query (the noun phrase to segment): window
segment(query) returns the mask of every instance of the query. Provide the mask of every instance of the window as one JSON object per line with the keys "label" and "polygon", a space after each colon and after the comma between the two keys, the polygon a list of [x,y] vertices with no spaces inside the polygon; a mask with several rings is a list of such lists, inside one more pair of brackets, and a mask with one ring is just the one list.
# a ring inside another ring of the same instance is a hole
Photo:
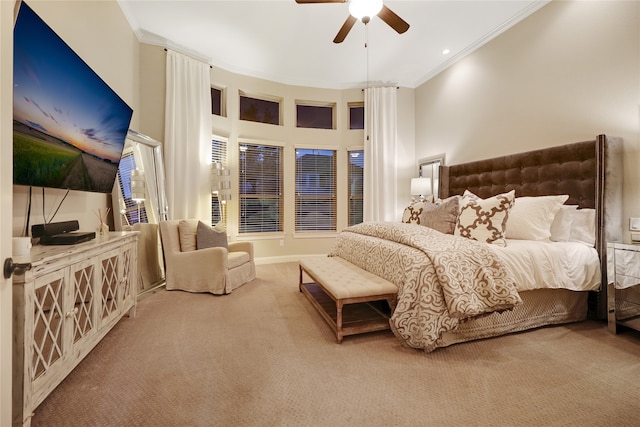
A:
{"label": "window", "polygon": [[137,223],[148,223],[144,202],[143,200],[139,203],[131,199],[131,182],[130,184],[131,171],[136,169],[135,159],[131,150],[124,154],[118,167],[118,182],[124,200],[125,206],[124,212],[121,212],[125,224],[130,225]]}
{"label": "window", "polygon": [[248,96],[248,95],[240,91],[240,119],[243,120],[277,125],[281,125],[280,116],[280,100],[271,100]]}
{"label": "window", "polygon": [[349,103],[349,129],[364,129],[364,104],[360,103]]}
{"label": "window", "polygon": [[363,220],[363,192],[364,150],[349,150],[349,163],[348,176],[349,188],[348,192],[349,196],[349,201],[348,222],[350,226],[361,223]]}
{"label": "window", "polygon": [[[212,154],[211,158],[212,164],[219,163],[224,167],[227,167],[227,141],[222,138],[213,136],[212,140],[211,153]],[[226,204],[220,202],[217,196],[216,188],[212,188],[211,201],[211,208],[212,226],[222,221],[225,226],[226,224]]]}
{"label": "window", "polygon": [[296,126],[300,128],[330,129],[334,129],[334,105],[312,105],[296,104]]}
{"label": "window", "polygon": [[226,116],[226,112],[224,108],[223,101],[224,100],[223,95],[223,89],[211,86],[211,114],[221,116]]}
{"label": "window", "polygon": [[276,232],[283,232],[282,207],[282,147],[239,143],[239,210],[239,233]]}
{"label": "window", "polygon": [[296,149],[296,167],[295,171],[296,181],[296,231],[336,231],[336,152],[332,150],[302,149]]}

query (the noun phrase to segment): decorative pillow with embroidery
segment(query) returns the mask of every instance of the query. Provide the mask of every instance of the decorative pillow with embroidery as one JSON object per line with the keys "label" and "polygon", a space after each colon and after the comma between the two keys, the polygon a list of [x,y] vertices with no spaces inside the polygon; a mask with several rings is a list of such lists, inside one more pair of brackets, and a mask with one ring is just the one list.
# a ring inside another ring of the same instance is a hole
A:
{"label": "decorative pillow with embroidery", "polygon": [[515,190],[485,199],[483,199],[466,190],[460,202],[460,212],[456,229],[454,234],[482,242],[490,243],[502,246],[506,246],[505,236],[505,232],[510,211],[513,205],[515,197]]}
{"label": "decorative pillow with embroidery", "polygon": [[402,223],[408,223],[421,224],[424,216],[425,208],[428,202],[417,202],[405,208],[402,219]]}

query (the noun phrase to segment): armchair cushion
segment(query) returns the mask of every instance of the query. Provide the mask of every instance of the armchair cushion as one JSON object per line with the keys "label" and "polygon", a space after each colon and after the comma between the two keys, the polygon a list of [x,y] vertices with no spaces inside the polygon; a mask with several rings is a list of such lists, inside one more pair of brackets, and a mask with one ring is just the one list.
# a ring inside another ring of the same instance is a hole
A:
{"label": "armchair cushion", "polygon": [[178,228],[180,245],[180,251],[183,252],[193,251],[197,249],[196,242],[197,220],[180,220],[178,224]]}
{"label": "armchair cushion", "polygon": [[228,249],[227,235],[223,230],[219,230],[215,228],[198,221],[196,233],[196,246],[198,250],[211,247],[223,247]]}

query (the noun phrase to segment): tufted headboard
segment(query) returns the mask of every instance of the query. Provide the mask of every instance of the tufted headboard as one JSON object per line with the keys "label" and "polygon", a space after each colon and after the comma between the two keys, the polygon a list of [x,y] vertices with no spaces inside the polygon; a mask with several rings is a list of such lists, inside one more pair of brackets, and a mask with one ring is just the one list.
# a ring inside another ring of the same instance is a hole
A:
{"label": "tufted headboard", "polygon": [[622,138],[600,135],[594,140],[581,142],[461,164],[441,167],[439,195],[444,198],[454,195],[460,195],[467,189],[483,198],[514,190],[517,197],[568,194],[569,198],[566,204],[579,205],[580,208],[596,208],[596,248],[600,256],[603,279],[600,294],[595,303],[598,318],[606,318],[606,245],[608,241],[621,240],[622,231]]}

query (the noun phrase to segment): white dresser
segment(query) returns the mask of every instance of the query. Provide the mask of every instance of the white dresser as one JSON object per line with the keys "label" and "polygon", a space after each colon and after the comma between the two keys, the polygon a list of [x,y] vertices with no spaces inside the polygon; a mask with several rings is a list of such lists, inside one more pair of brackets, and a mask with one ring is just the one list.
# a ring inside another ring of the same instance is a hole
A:
{"label": "white dresser", "polygon": [[607,275],[608,279],[607,294],[608,327],[611,332],[615,333],[618,325],[623,325],[640,331],[640,245],[612,242],[607,244]]}
{"label": "white dresser", "polygon": [[14,337],[13,360],[13,425],[29,425],[34,410],[108,332],[124,314],[135,315],[136,296],[137,232],[112,232],[85,243],[61,246],[34,246],[29,255],[15,258],[15,263],[31,263],[32,268],[24,273],[13,277],[13,305]]}

